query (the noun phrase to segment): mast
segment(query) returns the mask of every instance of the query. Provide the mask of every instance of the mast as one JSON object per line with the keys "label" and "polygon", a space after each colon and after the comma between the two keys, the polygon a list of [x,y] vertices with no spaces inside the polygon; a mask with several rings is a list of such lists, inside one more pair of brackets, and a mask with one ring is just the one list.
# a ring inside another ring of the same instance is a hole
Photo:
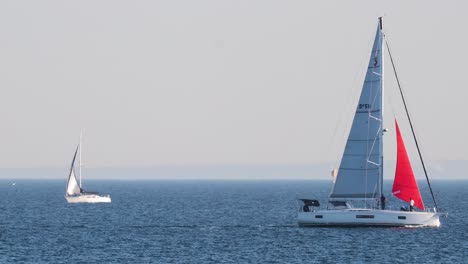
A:
{"label": "mast", "polygon": [[438,212],[438,208],[433,192],[427,172],[425,165],[420,148],[418,143],[413,125],[410,116],[409,112],[404,95],[397,73],[393,59],[388,42],[388,41],[385,35],[384,36],[386,45],[389,55],[392,66],[396,79],[399,90],[404,106],[406,113],[410,126],[415,143],[419,156],[423,169],[428,185],[434,204],[436,212],[437,210]]}
{"label": "mast", "polygon": [[[382,153],[381,158],[380,165],[381,163],[380,170],[380,195],[383,196],[383,168],[384,164],[383,151],[384,130],[383,129],[384,121],[383,123],[384,117],[384,65],[384,57],[383,53],[384,49],[384,41],[381,41],[381,49],[382,53],[381,60],[381,119],[382,117],[381,124],[381,130],[380,134],[382,132],[379,149],[380,147],[380,153]],[[379,17],[379,25],[382,36],[383,34],[383,26],[382,17]]]}

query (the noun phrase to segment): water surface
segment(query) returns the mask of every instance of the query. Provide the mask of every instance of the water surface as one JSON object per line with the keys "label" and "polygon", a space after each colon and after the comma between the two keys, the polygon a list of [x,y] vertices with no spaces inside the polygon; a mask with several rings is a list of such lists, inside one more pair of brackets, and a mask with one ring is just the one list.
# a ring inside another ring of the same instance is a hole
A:
{"label": "water surface", "polygon": [[[113,200],[112,204],[67,204],[63,196],[66,184],[64,180],[31,181],[22,180],[13,185],[11,181],[1,180],[0,185],[0,263],[226,263],[431,263],[461,263],[466,261],[468,247],[467,206],[467,181],[435,181],[433,185],[440,207],[449,212],[449,218],[442,220],[442,225],[439,229],[419,228],[299,228],[296,223],[297,197],[313,197],[325,200],[329,189],[329,182],[319,181],[109,181],[86,181],[88,189],[111,194]],[[389,203],[399,206],[394,198],[389,198]],[[430,199],[426,194],[423,199],[430,205]]]}

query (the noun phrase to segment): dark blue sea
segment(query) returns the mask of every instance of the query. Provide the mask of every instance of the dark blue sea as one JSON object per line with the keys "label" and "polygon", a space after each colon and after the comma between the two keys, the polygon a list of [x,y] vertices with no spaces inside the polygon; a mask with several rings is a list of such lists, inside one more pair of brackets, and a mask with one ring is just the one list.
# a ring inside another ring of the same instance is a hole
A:
{"label": "dark blue sea", "polygon": [[[111,204],[67,204],[63,196],[66,184],[64,180],[21,180],[12,185],[12,180],[0,180],[0,263],[468,263],[468,194],[467,181],[433,181],[433,186],[441,209],[449,213],[449,217],[442,219],[442,225],[439,229],[427,228],[301,228],[296,225],[297,197],[314,197],[325,200],[329,189],[329,182],[317,181],[86,181],[86,188],[110,194],[113,200]],[[425,195],[426,205],[431,205],[429,196]],[[399,203],[391,197],[389,203]]]}

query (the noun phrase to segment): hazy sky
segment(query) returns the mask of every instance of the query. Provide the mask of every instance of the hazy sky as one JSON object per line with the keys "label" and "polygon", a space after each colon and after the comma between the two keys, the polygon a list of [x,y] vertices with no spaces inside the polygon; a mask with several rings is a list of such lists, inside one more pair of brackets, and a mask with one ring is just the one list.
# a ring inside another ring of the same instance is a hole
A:
{"label": "hazy sky", "polygon": [[[465,104],[468,98],[467,76],[468,46],[466,10],[468,6],[465,1],[218,1],[173,1],[14,1],[0,1],[0,167],[62,167],[69,164],[81,130],[85,128],[84,161],[89,166],[137,166],[235,164],[298,164],[335,161],[339,159],[361,85],[377,23],[377,17],[385,14],[384,27],[392,49],[426,158],[430,160],[468,159],[468,118]],[[386,93],[390,96],[396,88],[387,64]],[[387,110],[399,107],[398,97],[393,96],[394,103],[386,101]],[[392,113],[388,111],[386,123],[393,130]],[[387,142],[394,141],[394,135],[390,131]],[[389,151],[388,159],[395,159]]]}

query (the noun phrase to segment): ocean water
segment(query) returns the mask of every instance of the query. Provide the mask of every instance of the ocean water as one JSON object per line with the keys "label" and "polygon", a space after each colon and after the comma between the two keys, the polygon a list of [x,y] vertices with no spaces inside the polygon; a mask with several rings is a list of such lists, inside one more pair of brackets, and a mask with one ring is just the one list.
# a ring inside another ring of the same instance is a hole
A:
{"label": "ocean water", "polygon": [[[303,228],[296,225],[297,197],[314,197],[325,200],[330,182],[318,181],[87,181],[85,188],[111,194],[113,200],[112,204],[67,204],[64,198],[65,180],[46,180],[42,181],[22,180],[13,185],[11,181],[0,180],[0,263],[468,263],[468,249],[468,194],[467,181],[436,181],[432,183],[440,206],[450,217],[442,219],[442,225],[439,229],[423,228]],[[388,202],[398,206],[398,202],[390,197]],[[426,194],[425,201],[430,206],[429,198]]]}

